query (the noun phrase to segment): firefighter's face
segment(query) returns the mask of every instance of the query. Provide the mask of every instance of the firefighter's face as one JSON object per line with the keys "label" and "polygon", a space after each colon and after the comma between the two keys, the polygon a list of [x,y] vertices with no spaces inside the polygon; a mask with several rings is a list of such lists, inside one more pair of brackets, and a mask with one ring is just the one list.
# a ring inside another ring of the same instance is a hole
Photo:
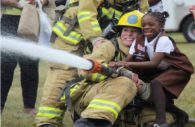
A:
{"label": "firefighter's face", "polygon": [[132,46],[131,45],[136,38],[137,36],[140,32],[141,31],[137,28],[131,27],[123,27],[122,31],[121,32],[121,39],[124,45],[130,47],[128,46]]}

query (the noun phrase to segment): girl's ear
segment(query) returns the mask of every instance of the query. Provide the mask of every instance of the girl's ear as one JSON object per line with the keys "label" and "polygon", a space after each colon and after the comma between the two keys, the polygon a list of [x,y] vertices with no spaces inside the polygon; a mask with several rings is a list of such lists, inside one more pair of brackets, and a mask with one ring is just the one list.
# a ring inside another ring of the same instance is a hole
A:
{"label": "girl's ear", "polygon": [[162,24],[160,25],[160,29],[164,29],[164,26],[166,25]]}
{"label": "girl's ear", "polygon": [[160,28],[161,33],[163,30],[164,32],[164,28]]}

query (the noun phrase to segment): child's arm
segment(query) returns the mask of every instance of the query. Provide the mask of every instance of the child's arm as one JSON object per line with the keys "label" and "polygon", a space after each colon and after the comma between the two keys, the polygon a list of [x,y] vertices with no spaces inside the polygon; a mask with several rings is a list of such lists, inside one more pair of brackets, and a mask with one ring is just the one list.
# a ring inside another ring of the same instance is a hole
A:
{"label": "child's arm", "polygon": [[140,68],[145,69],[154,68],[158,66],[158,65],[161,61],[165,55],[164,53],[158,52],[159,53],[155,53],[154,56],[151,61],[137,62],[131,62],[121,61],[112,63],[112,68],[113,66],[116,67],[121,67],[121,66],[133,68]]}
{"label": "child's arm", "polygon": [[124,61],[129,62],[133,60],[133,58],[131,54],[128,54],[126,58],[125,57]]}

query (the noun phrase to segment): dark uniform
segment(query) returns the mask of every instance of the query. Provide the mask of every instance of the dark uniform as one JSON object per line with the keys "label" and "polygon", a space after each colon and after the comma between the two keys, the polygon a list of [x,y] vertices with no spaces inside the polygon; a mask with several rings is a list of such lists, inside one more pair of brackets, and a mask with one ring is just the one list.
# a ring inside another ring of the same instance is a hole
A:
{"label": "dark uniform", "polygon": [[[13,79],[14,71],[18,63],[20,67],[21,76],[22,96],[23,96],[24,108],[35,108],[35,104],[37,95],[38,79],[39,75],[38,74],[38,61],[40,60],[34,60],[27,58],[23,56],[10,53],[7,53],[1,52],[1,111],[4,108],[8,93],[10,88],[12,84]],[[1,19],[1,33],[4,37],[9,35],[13,36],[17,36],[17,30],[19,22],[20,17],[20,13],[19,10],[14,9],[10,8],[8,9],[4,8],[2,11],[3,15]]]}

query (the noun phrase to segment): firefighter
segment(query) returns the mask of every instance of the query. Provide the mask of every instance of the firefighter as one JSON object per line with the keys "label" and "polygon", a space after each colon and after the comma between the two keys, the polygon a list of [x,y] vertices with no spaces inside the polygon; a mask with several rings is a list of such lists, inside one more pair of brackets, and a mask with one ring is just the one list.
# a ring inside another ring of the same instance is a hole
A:
{"label": "firefighter", "polygon": [[[133,79],[133,83],[129,78],[121,77],[113,78],[109,78],[103,75],[96,73],[88,74],[84,77],[91,82],[99,82],[85,88],[86,92],[80,97],[79,101],[76,102],[75,107],[76,114],[82,117],[75,122],[75,127],[95,127],[99,126],[104,127],[111,125],[115,123],[117,117],[123,108],[127,106],[133,100],[135,96],[137,91],[141,99],[147,100],[150,94],[150,90],[144,91],[144,89],[149,87],[143,87],[143,82],[138,79]],[[125,14],[121,17],[115,29],[120,33],[120,37],[112,40],[112,43],[103,43],[98,49],[93,51],[93,53],[89,55],[85,55],[85,58],[90,59],[94,59],[102,63],[107,63],[112,60],[117,61],[125,58],[128,53],[128,49],[136,38],[140,35],[142,35],[141,30],[141,20],[144,14],[138,11],[137,11],[133,11]],[[155,116],[155,112],[151,108],[147,106],[139,115],[139,121],[129,121],[132,122],[138,122],[142,125],[146,125],[152,121],[154,121]],[[119,120],[119,124],[114,126],[126,126],[128,125],[125,115],[121,124],[120,117]],[[167,113],[167,119],[169,123],[173,123],[173,117]],[[138,116],[138,114],[129,114],[128,117],[136,115]],[[131,90],[127,89],[131,86]],[[137,88],[134,88],[136,84]],[[126,98],[129,100],[123,100]],[[134,84],[135,80],[137,83]],[[131,83],[128,82],[131,81]],[[127,118],[128,119],[132,118]]]}
{"label": "firefighter", "polygon": [[[76,102],[75,109],[77,113],[82,117],[76,121],[74,125],[76,127],[95,127],[99,126],[104,127],[114,124],[118,116],[122,109],[130,103],[134,98],[137,92],[136,84],[129,78],[120,76],[115,78],[109,78],[103,75],[97,73],[87,74],[86,79],[94,82],[98,82],[100,83],[95,83],[87,88],[86,91],[78,102]],[[121,17],[117,26],[117,30],[121,33],[120,37],[112,40],[112,44],[111,42],[101,44],[99,48],[93,51],[93,53],[89,55],[85,55],[85,58],[93,59],[101,63],[107,63],[113,60],[117,61],[124,58],[128,53],[128,49],[137,36],[141,33],[141,20],[143,15],[144,14],[136,10],[125,14]]]}
{"label": "firefighter", "polygon": [[[128,9],[129,6],[138,5],[139,2],[141,11],[145,12],[148,8],[147,0],[135,1],[135,4],[131,4],[134,3],[134,0],[94,0],[88,0],[87,2],[83,0],[70,0],[66,5],[67,9],[61,18],[53,27],[53,32],[52,41],[54,41],[53,45],[52,43],[53,48],[64,50],[81,56],[86,53],[84,52],[87,44],[92,44],[93,49],[97,49],[100,43],[105,43],[110,42],[102,36],[102,31],[106,25],[105,24],[110,22],[114,20],[118,20],[121,14],[124,9]],[[44,90],[42,99],[35,121],[37,126],[44,126],[48,125],[52,126],[62,126],[62,121],[65,110],[64,104],[56,99],[61,95],[59,95],[67,82],[71,80],[77,76],[77,69],[64,65],[51,63],[49,68],[47,78],[43,90]],[[57,36],[54,40],[53,38]]]}
{"label": "firefighter", "polygon": [[[16,68],[17,64],[19,64],[21,71],[21,80],[22,92],[24,107],[24,112],[34,116],[35,114],[35,104],[37,95],[38,79],[38,60],[33,60],[26,57],[13,54],[7,54],[3,52],[1,52],[1,102],[1,110],[3,110],[7,97],[10,87],[11,87],[13,78],[14,70]],[[20,18],[21,11],[23,7],[23,2],[33,4],[34,0],[25,0],[27,1],[21,0],[1,0],[2,7],[1,10],[2,15],[1,20],[1,34],[5,36],[10,35],[14,36],[18,36],[17,33],[18,26]],[[50,6],[53,0],[41,0],[41,1],[45,8],[45,4]],[[51,13],[50,9],[46,9]]]}

